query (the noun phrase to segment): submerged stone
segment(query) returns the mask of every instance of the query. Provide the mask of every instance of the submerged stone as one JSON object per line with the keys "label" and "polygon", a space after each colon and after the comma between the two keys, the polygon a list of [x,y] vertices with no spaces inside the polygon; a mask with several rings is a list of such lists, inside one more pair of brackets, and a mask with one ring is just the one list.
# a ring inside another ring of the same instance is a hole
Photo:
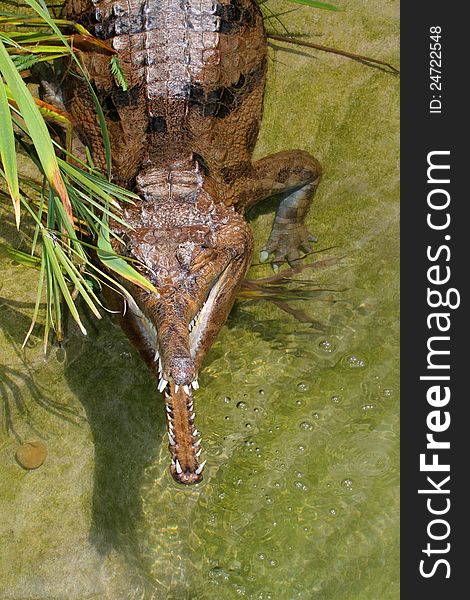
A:
{"label": "submerged stone", "polygon": [[47,447],[42,442],[36,441],[32,441],[24,444],[19,447],[16,452],[15,457],[19,465],[25,469],[31,470],[41,467],[47,456]]}

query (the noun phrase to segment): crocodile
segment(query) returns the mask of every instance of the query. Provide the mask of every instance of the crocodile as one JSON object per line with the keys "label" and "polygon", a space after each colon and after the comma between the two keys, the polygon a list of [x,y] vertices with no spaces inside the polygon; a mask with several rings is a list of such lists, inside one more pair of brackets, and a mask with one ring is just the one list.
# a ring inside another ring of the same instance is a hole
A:
{"label": "crocodile", "polygon": [[[296,261],[315,239],[303,224],[322,174],[319,162],[304,150],[283,151],[255,161],[252,156],[261,123],[267,66],[267,41],[261,12],[255,0],[66,0],[61,16],[83,25],[94,36],[104,41],[116,54],[129,88],[124,92],[110,71],[109,54],[98,51],[83,53],[82,60],[103,109],[111,144],[113,181],[137,193],[140,199],[133,205],[122,206],[123,217],[131,227],[127,229],[114,222],[111,229],[126,242],[122,254],[136,260],[140,270],[157,288],[157,294],[123,280],[129,296],[111,294],[108,301],[120,316],[121,325],[155,375],[165,403],[172,476],[178,483],[193,484],[202,480],[205,461],[201,461],[201,439],[195,424],[194,397],[203,360],[228,316],[253,257],[253,236],[245,215],[252,205],[269,196],[280,195],[280,201],[262,258],[270,256],[275,263]],[[93,101],[84,81],[72,71],[63,85],[64,103],[82,143],[88,145],[97,168],[106,168],[105,149]]]}

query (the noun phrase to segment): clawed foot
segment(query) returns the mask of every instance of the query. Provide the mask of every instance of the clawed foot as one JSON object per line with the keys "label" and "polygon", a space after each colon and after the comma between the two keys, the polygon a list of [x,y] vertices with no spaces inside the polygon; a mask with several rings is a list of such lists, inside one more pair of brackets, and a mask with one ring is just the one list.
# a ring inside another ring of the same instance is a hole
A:
{"label": "clawed foot", "polygon": [[260,261],[265,263],[272,254],[273,269],[279,268],[279,264],[286,261],[291,264],[299,260],[303,254],[313,252],[312,244],[318,240],[314,235],[310,234],[305,225],[298,225],[294,228],[290,229],[284,229],[280,232],[276,230],[273,230],[265,246],[260,253]]}

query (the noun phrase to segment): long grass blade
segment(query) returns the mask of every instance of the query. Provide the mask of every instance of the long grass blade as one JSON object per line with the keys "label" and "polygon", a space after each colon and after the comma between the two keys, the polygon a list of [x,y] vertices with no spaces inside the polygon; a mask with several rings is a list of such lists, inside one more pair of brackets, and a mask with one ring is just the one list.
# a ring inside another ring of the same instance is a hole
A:
{"label": "long grass blade", "polygon": [[13,260],[25,266],[32,267],[38,269],[41,262],[41,259],[35,256],[32,256],[28,253],[23,252],[7,244],[0,242],[0,255],[4,255]]}
{"label": "long grass blade", "polygon": [[26,85],[23,81],[0,39],[0,71],[12,93],[25,121],[29,133],[46,176],[51,185],[56,191],[63,203],[67,214],[72,222],[72,211],[64,182],[61,175],[50,136],[45,123]]}
{"label": "long grass blade", "polygon": [[134,284],[158,294],[158,290],[144,277],[130,265],[121,257],[114,252],[110,243],[109,228],[107,227],[101,229],[98,238],[98,256],[102,263],[109,269],[117,273],[125,279],[130,281]]}
{"label": "long grass blade", "polygon": [[323,2],[316,0],[288,0],[291,2],[308,6],[314,8],[322,9],[326,10],[335,11],[343,11],[343,8],[332,4]]}
{"label": "long grass blade", "polygon": [[38,282],[38,286],[36,296],[36,300],[33,314],[30,326],[23,342],[22,348],[24,348],[33,330],[36,323],[42,296],[43,285],[44,281],[46,261],[44,254],[41,261],[40,273]]}
{"label": "long grass blade", "polygon": [[35,0],[25,0],[31,7],[53,30],[70,52],[72,58],[75,62],[78,68],[85,78],[85,82],[92,97],[100,126],[102,135],[106,161],[106,166],[108,179],[111,179],[111,152],[110,141],[105,119],[104,114],[99,101],[88,76],[83,66],[78,59],[64,36],[57,25],[54,19],[52,19],[46,7]]}
{"label": "long grass blade", "polygon": [[[76,306],[72,298],[59,263],[57,255],[55,251],[54,246],[57,242],[52,238],[50,233],[47,230],[43,229],[42,234],[44,249],[47,253],[48,258],[51,266],[52,272],[54,276],[53,281],[56,282],[72,316],[77,323],[82,333],[85,335],[87,334],[86,330],[82,323]],[[56,320],[59,321],[60,317],[60,311],[56,316]],[[54,305],[59,301],[55,299]],[[60,327],[58,324],[58,329],[60,332]]]}
{"label": "long grass blade", "polygon": [[13,204],[15,216],[16,225],[19,230],[20,223],[20,201],[18,177],[14,134],[9,104],[3,81],[0,80],[0,156],[4,171],[4,175]]}

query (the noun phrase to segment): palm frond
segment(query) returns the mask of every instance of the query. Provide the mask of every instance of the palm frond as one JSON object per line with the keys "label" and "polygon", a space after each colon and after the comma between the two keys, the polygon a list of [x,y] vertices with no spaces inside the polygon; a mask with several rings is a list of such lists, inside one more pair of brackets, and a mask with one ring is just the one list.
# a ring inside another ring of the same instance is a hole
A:
{"label": "palm frond", "polygon": [[[25,0],[35,14],[16,14],[0,13],[0,26],[9,25],[0,35],[0,180],[5,182],[8,193],[0,191],[0,202],[13,202],[15,220],[19,228],[22,223],[21,217],[26,215],[35,228],[28,253],[4,244],[0,244],[0,252],[16,261],[39,271],[37,293],[32,323],[25,340],[32,332],[42,306],[45,306],[44,333],[45,349],[52,330],[60,342],[62,338],[63,311],[65,306],[82,332],[86,332],[78,310],[77,299],[81,298],[95,317],[100,318],[101,303],[94,290],[101,282],[125,294],[126,290],[119,282],[107,273],[106,268],[144,287],[157,291],[127,260],[112,250],[110,236],[120,239],[109,228],[110,219],[126,228],[121,205],[137,200],[138,196],[110,182],[111,151],[103,112],[86,72],[75,49],[104,45],[83,28],[68,21],[52,18],[45,5],[34,0]],[[73,61],[79,74],[87,84],[95,103],[102,130],[108,165],[108,178],[95,169],[88,151],[86,163],[69,153],[70,144],[61,145],[49,125],[53,123],[63,128],[70,140],[71,125],[67,114],[60,109],[33,96],[24,79],[35,64],[42,62],[52,65],[63,56]],[[37,181],[24,175],[17,166],[18,151],[29,159],[39,172],[41,180]],[[126,82],[118,61],[110,62],[110,68],[120,86],[125,88]],[[92,259],[100,256],[106,269],[100,269]]]}

